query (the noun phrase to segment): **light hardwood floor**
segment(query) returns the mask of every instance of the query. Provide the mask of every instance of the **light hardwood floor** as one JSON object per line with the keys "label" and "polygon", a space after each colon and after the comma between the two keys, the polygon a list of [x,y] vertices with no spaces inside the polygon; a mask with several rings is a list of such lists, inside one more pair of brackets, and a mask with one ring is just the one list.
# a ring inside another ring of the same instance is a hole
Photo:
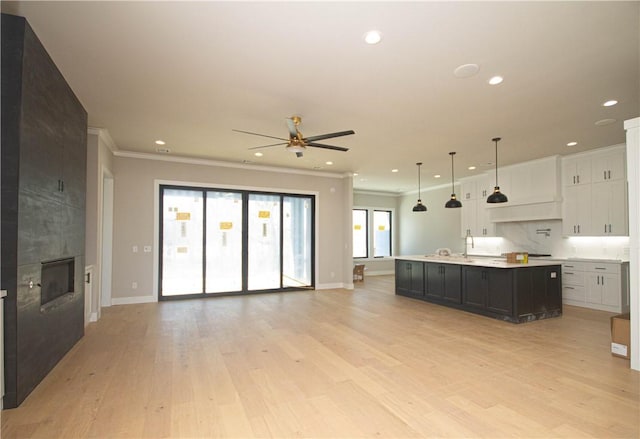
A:
{"label": "light hardwood floor", "polygon": [[329,290],[120,306],[105,309],[99,322],[89,326],[84,336],[18,409],[2,411],[2,438],[90,438],[330,437],[639,437],[639,373],[629,369],[629,361],[610,356],[609,313],[565,306],[564,317],[516,325],[393,295],[393,276],[368,277],[353,290]]}

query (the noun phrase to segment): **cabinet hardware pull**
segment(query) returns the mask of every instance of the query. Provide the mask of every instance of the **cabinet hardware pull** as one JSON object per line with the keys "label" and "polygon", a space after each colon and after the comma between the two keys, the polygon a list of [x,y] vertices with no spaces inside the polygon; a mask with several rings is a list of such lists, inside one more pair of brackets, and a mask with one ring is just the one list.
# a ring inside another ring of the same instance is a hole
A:
{"label": "cabinet hardware pull", "polygon": [[571,275],[575,274],[572,272],[565,272],[565,274]]}
{"label": "cabinet hardware pull", "polygon": [[609,225],[609,233],[613,232],[612,231],[612,227],[610,223]]}
{"label": "cabinet hardware pull", "polygon": [[597,283],[599,286],[600,282],[600,276],[597,276]]}
{"label": "cabinet hardware pull", "polygon": [[604,228],[604,233],[608,232],[607,231],[607,226],[605,223]]}
{"label": "cabinet hardware pull", "polygon": [[577,177],[577,182],[579,185],[580,180],[579,179],[579,174]]}
{"label": "cabinet hardware pull", "polygon": [[576,227],[574,224],[573,227],[574,233],[576,233]]}
{"label": "cabinet hardware pull", "polygon": [[579,224],[577,225],[578,233],[580,233],[580,225]]}
{"label": "cabinet hardware pull", "polygon": [[568,289],[572,289],[572,290],[576,288],[570,286],[566,286],[563,288]]}
{"label": "cabinet hardware pull", "polygon": [[606,267],[595,267],[596,270],[606,270]]}
{"label": "cabinet hardware pull", "polygon": [[607,171],[603,171],[604,176],[603,177],[604,180],[608,179],[607,178]]}

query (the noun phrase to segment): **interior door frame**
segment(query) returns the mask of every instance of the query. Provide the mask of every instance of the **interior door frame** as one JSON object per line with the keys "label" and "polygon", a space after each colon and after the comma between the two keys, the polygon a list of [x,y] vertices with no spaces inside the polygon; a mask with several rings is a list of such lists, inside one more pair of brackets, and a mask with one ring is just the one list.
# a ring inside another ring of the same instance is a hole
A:
{"label": "interior door frame", "polygon": [[275,188],[235,185],[154,179],[154,210],[153,285],[156,300],[162,301],[209,297],[255,294],[305,290],[310,288],[300,288],[290,287],[272,290],[247,291],[243,281],[243,290],[239,292],[217,293],[208,293],[191,295],[161,296],[161,255],[162,251],[160,242],[161,218],[160,212],[161,204],[161,186],[171,186],[183,189],[205,190],[217,191],[222,190],[264,194],[276,194],[288,196],[311,196],[313,200],[313,232],[311,238],[313,248],[311,266],[311,289],[315,289],[315,285],[319,268],[319,251],[317,243],[320,242],[318,231],[318,224],[320,213],[320,193],[316,191],[294,190],[286,188]]}

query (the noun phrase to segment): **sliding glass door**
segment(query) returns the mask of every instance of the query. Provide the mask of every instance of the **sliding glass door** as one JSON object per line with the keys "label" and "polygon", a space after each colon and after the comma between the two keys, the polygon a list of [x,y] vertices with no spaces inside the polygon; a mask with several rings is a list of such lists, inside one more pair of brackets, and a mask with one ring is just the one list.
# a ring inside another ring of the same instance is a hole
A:
{"label": "sliding glass door", "polygon": [[206,282],[205,293],[211,293],[242,291],[242,239],[243,231],[242,194],[234,192],[219,192],[207,191],[206,196],[206,250],[205,254],[206,266]]}
{"label": "sliding glass door", "polygon": [[162,224],[162,285],[162,294],[166,296],[187,295],[202,293],[203,287],[203,267],[202,263],[203,247],[203,195],[202,191],[175,189],[165,189],[163,193]]}
{"label": "sliding glass door", "polygon": [[314,220],[314,196],[161,186],[160,245],[162,249],[160,263],[160,299],[202,295],[231,294],[305,288],[313,288]]}

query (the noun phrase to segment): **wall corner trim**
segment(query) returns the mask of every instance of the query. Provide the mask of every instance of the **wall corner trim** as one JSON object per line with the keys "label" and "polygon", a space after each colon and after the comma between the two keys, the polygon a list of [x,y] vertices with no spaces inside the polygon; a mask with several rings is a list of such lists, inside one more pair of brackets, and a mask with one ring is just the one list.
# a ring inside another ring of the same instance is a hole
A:
{"label": "wall corner trim", "polygon": [[110,135],[107,129],[94,127],[88,127],[88,134],[96,135],[100,138],[113,154],[120,149],[118,147]]}

